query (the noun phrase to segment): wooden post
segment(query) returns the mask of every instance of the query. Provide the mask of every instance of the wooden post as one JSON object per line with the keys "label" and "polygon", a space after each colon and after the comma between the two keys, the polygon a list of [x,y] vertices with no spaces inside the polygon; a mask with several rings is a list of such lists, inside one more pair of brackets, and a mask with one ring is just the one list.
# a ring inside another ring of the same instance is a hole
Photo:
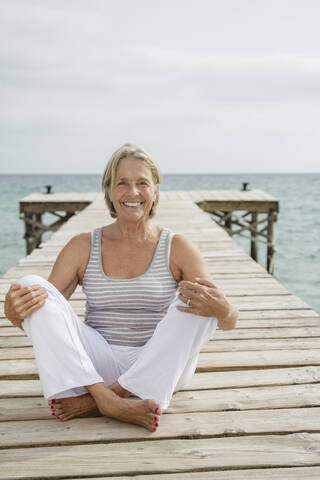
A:
{"label": "wooden post", "polygon": [[268,236],[267,257],[267,270],[272,276],[274,272],[274,256],[275,252],[274,243],[274,223],[277,219],[277,215],[275,211],[271,210],[268,214],[268,219],[267,232]]}
{"label": "wooden post", "polygon": [[251,249],[250,254],[252,259],[253,258],[257,263],[258,261],[258,244],[257,229],[258,227],[256,223],[258,220],[258,213],[256,212],[252,212],[251,217],[251,225],[253,229],[252,231],[251,229]]}
{"label": "wooden post", "polygon": [[[42,230],[40,227],[35,227],[36,234],[35,243],[35,248],[38,248],[42,241],[42,235],[43,231]],[[42,224],[42,214],[38,213],[35,216],[37,222],[39,222],[39,224]]]}
{"label": "wooden post", "polygon": [[232,235],[232,219],[230,213],[231,212],[223,212],[225,216],[229,214],[230,215],[226,217],[228,218],[224,221],[224,225],[227,230],[227,232],[231,237]]}
{"label": "wooden post", "polygon": [[[26,254],[29,255],[32,251],[34,249],[33,242],[33,234],[32,230],[33,230],[32,224],[26,221],[25,222],[25,232],[24,237],[26,241]],[[28,219],[32,220],[33,216],[32,212],[31,214],[26,212],[23,217],[27,220]]]}

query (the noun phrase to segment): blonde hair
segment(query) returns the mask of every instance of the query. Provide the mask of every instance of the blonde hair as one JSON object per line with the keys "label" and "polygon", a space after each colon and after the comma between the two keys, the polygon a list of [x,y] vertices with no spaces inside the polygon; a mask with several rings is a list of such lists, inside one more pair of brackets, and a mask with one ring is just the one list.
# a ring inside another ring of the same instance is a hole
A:
{"label": "blonde hair", "polygon": [[[101,185],[105,195],[104,194],[105,201],[110,213],[113,218],[117,218],[117,213],[111,200],[109,194],[109,189],[112,190],[116,175],[117,168],[121,160],[128,157],[141,160],[144,164],[150,168],[152,174],[152,178],[155,185],[160,184],[161,180],[161,173],[159,167],[153,158],[142,148],[136,145],[127,143],[122,146],[113,153],[105,168],[102,179]],[[150,218],[154,217],[159,199],[159,190],[158,192],[149,214]]]}

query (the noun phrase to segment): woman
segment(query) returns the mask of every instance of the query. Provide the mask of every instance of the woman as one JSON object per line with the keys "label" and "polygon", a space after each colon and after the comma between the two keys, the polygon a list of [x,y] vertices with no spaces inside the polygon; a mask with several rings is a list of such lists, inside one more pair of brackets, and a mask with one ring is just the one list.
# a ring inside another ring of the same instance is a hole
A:
{"label": "woman", "polygon": [[[215,331],[217,324],[222,329],[234,329],[238,313],[212,281],[202,256],[194,245],[184,237],[152,223],[159,197],[160,172],[155,162],[143,149],[126,143],[113,154],[105,170],[102,182],[106,203],[115,221],[90,233],[83,233],[72,238],[59,254],[47,282],[39,276],[27,276],[11,286],[6,296],[5,311],[7,318],[15,325],[23,328],[32,340],[44,396],[48,399],[52,414],[62,421],[85,414],[98,408],[101,414],[143,426],[152,432],[158,428],[162,411],[168,407],[172,394],[188,382],[194,373],[199,351]],[[80,321],[67,302],[78,284],[82,286],[87,299],[85,324]]]}

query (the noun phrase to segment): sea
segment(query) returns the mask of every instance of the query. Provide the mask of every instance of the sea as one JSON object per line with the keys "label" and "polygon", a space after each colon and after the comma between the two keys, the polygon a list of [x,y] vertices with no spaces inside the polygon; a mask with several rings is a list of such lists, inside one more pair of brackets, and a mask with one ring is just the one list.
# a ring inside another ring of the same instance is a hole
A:
{"label": "sea", "polygon": [[[274,277],[290,291],[302,299],[320,314],[320,174],[309,173],[305,174],[209,174],[164,174],[161,186],[162,190],[195,190],[242,189],[242,182],[249,182],[248,189],[261,189],[277,198],[280,203],[280,211],[275,228],[275,242],[276,248]],[[25,256],[24,223],[19,218],[19,200],[32,193],[44,193],[47,185],[51,185],[53,192],[100,192],[101,174],[64,174],[10,175],[0,175],[0,216],[1,220],[0,237],[0,276]],[[249,240],[235,235],[234,240],[249,254]],[[266,266],[265,247],[259,248],[259,263],[264,267]],[[49,213],[43,217],[45,222],[51,223],[53,218]],[[52,235],[49,231],[43,237],[44,242]]]}

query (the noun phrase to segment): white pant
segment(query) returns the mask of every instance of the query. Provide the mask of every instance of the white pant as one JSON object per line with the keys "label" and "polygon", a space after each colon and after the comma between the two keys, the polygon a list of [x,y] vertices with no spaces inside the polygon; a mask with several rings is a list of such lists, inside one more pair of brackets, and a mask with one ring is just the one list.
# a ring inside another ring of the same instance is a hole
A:
{"label": "white pant", "polygon": [[45,287],[48,293],[45,305],[25,319],[22,325],[32,342],[43,392],[46,399],[50,399],[83,395],[88,392],[85,386],[103,382],[108,386],[117,381],[124,388],[142,399],[151,398],[156,399],[164,409],[168,408],[173,393],[189,382],[196,368],[199,351],[214,333],[217,325],[217,319],[204,317],[182,312],[176,309],[176,305],[184,305],[177,297],[171,304],[166,315],[158,324],[153,335],[145,345],[140,347],[119,346],[110,344],[94,329],[86,325],[78,318],[65,298],[53,285],[38,275],[29,275],[18,280],[22,287],[39,284]]}

